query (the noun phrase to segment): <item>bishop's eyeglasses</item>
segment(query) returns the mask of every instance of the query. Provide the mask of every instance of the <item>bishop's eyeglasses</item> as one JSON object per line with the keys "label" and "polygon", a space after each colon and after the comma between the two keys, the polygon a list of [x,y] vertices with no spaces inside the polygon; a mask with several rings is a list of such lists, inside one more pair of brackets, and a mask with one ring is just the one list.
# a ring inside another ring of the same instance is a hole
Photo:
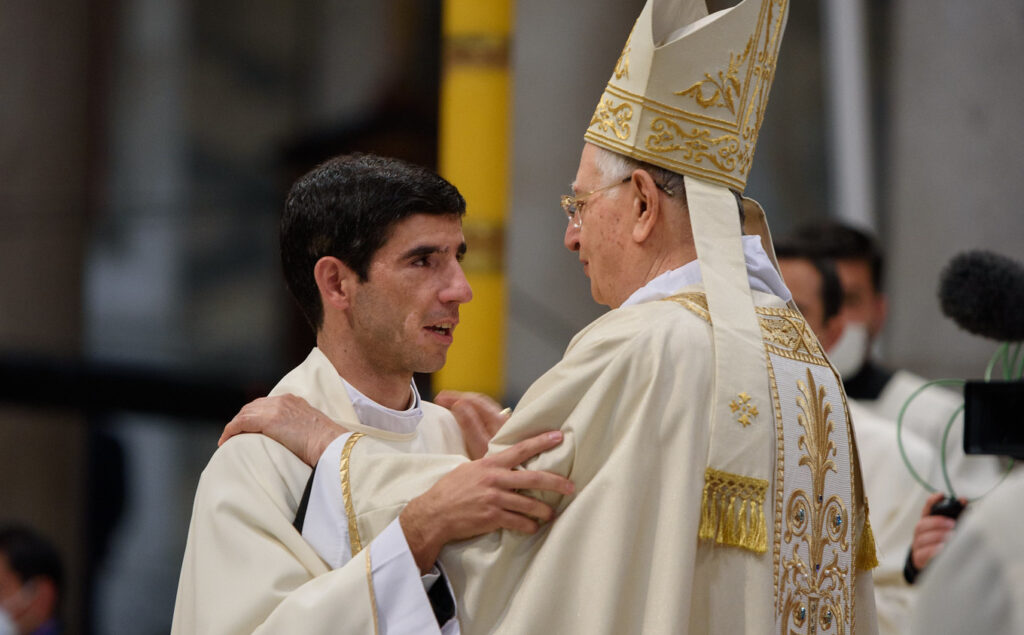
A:
{"label": "bishop's eyeglasses", "polygon": [[[595,194],[602,192],[631,181],[632,175],[625,177],[621,180],[578,196],[568,195],[562,195],[560,201],[561,207],[567,218],[574,228],[581,228],[583,217],[583,208],[587,199]],[[670,196],[674,195],[671,191],[660,183],[655,182],[656,187]]]}
{"label": "bishop's eyeglasses", "polygon": [[587,199],[593,195],[628,182],[632,179],[632,174],[623,179],[606,186],[591,191],[579,196],[563,195],[560,200],[561,206],[569,221],[575,228],[581,227],[582,221],[582,211]]}

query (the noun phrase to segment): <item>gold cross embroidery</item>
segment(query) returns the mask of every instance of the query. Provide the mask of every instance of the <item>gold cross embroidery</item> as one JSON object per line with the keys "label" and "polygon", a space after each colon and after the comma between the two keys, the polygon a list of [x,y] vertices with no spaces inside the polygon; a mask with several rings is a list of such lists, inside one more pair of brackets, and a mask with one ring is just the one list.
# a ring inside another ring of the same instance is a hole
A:
{"label": "gold cross embroidery", "polygon": [[753,423],[759,413],[756,405],[750,403],[751,398],[746,392],[742,392],[737,395],[737,400],[733,400],[729,405],[733,413],[740,413],[736,421],[745,427]]}

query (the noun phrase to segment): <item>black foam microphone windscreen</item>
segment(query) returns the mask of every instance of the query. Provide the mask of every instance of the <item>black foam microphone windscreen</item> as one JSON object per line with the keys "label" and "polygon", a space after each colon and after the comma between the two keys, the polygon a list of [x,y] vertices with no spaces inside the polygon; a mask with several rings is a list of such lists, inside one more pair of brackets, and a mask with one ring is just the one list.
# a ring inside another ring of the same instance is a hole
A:
{"label": "black foam microphone windscreen", "polygon": [[1024,266],[1012,259],[989,251],[976,250],[959,254],[952,259],[943,271],[940,281],[939,294],[942,311],[962,328],[974,334],[1000,341],[1024,341]]}

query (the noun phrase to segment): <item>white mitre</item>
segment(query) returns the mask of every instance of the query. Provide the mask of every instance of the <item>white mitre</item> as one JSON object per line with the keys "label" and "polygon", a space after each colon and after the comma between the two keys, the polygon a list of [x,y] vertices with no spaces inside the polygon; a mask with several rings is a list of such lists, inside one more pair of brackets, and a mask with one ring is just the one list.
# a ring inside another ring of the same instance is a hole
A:
{"label": "white mitre", "polygon": [[[772,402],[764,347],[744,264],[737,199],[731,190],[741,192],[745,187],[772,80],[788,11],[788,0],[745,0],[732,8],[709,15],[703,0],[648,0],[630,35],[584,137],[599,147],[684,175],[689,212],[713,328],[716,366],[711,442],[702,505],[701,538],[764,553],[767,535],[763,507],[775,467],[773,448]],[[744,198],[746,232],[761,235],[764,248],[774,262],[774,254],[761,207]]]}

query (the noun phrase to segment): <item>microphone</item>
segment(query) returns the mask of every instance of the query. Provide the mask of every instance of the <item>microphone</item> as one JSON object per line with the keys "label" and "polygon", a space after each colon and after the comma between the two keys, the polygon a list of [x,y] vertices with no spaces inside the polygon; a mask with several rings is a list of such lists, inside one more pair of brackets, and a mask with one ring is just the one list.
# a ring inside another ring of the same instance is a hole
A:
{"label": "microphone", "polygon": [[939,290],[939,297],[943,313],[963,329],[971,333],[1001,342],[1015,342],[1024,340],[1024,265],[1010,258],[989,251],[976,250],[960,253],[952,259],[942,273]]}

